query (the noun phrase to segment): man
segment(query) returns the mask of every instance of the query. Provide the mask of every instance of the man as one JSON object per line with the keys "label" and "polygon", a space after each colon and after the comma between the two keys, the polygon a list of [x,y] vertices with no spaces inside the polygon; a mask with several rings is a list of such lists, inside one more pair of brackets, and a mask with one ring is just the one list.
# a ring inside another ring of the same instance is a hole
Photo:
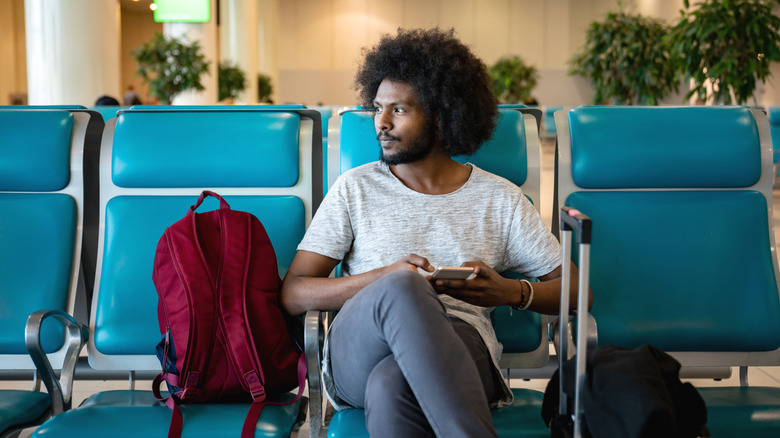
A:
{"label": "man", "polygon": [[[374,122],[381,151],[380,160],[351,170],[335,181],[306,233],[283,283],[282,304],[293,315],[312,309],[325,310],[340,309],[329,330],[323,363],[326,394],[337,409],[352,406],[366,409],[367,427],[372,437],[424,436],[487,437],[496,435],[488,409],[511,402],[512,396],[497,367],[501,349],[488,318],[493,306],[506,305],[552,314],[559,310],[561,248],[517,186],[504,179],[450,159],[453,155],[474,153],[491,135],[496,125],[497,105],[484,64],[453,36],[454,31],[399,29],[397,36],[384,36],[376,47],[368,52],[355,80],[363,104],[375,108]],[[477,277],[467,280],[432,280],[434,266],[473,266]],[[501,277],[497,272],[514,270],[542,280],[534,285]],[[327,278],[340,261],[344,277]],[[576,283],[571,301],[576,304]]]}

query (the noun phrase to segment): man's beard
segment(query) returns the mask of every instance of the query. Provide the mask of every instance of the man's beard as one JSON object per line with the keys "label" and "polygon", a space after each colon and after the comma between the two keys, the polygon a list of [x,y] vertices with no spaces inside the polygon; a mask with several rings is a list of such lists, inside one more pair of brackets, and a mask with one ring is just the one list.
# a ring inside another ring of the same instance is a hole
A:
{"label": "man's beard", "polygon": [[[388,165],[408,164],[419,160],[427,156],[433,148],[434,144],[433,126],[430,126],[409,142],[405,150],[397,150],[393,156],[386,156],[383,149],[380,146],[380,160]],[[398,140],[397,138],[386,134],[385,135],[379,134],[376,139],[385,139]]]}

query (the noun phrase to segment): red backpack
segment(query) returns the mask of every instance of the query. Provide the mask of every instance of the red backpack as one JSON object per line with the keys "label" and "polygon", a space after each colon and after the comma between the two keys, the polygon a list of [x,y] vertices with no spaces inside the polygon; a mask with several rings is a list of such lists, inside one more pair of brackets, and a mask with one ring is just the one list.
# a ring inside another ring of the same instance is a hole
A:
{"label": "red backpack", "polygon": [[[163,369],[154,382],[154,394],[174,409],[168,437],[181,436],[182,418],[178,403],[236,402],[245,401],[252,403],[242,429],[242,438],[252,437],[264,404],[280,404],[266,401],[266,394],[282,394],[298,386],[298,396],[291,403],[299,399],[304,386],[305,362],[303,354],[299,352],[288,330],[288,323],[279,302],[281,282],[277,269],[275,252],[263,226],[255,216],[245,212],[233,210],[220,195],[205,190],[183,218],[166,229],[158,244],[154,264],[153,279],[159,296],[158,317],[163,339],[157,347]],[[196,214],[196,210],[208,195],[220,200],[220,209]],[[158,387],[165,380],[172,396],[161,398]]]}

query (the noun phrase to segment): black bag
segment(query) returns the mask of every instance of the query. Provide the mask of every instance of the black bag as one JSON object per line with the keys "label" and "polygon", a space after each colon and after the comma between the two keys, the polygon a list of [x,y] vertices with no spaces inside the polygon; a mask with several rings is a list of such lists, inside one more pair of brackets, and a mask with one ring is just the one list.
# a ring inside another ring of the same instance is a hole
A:
{"label": "black bag", "polygon": [[[580,400],[584,411],[581,425],[583,437],[605,438],[620,437],[671,437],[675,438],[709,436],[705,425],[707,418],[706,405],[697,390],[689,383],[682,383],[679,378],[680,363],[657,347],[644,345],[632,350],[612,346],[601,346],[587,351],[585,379]],[[559,374],[556,370],[545,391],[541,416],[551,429],[552,437],[572,436],[572,422],[570,417],[558,415],[559,397]],[[564,392],[567,398],[568,412],[574,412],[573,406],[576,382],[576,357],[564,363]]]}

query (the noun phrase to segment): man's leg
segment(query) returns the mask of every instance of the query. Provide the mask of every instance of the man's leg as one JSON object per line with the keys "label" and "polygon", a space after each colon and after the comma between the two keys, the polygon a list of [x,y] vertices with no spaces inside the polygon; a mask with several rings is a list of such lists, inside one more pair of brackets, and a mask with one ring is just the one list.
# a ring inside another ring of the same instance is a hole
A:
{"label": "man's leg", "polygon": [[379,436],[413,438],[422,438],[434,436],[434,432],[392,354],[379,361],[369,376],[366,388],[365,405],[367,427],[372,437]]}
{"label": "man's leg", "polygon": [[[419,437],[430,437],[434,434],[418,402],[396,362],[393,355],[386,357],[375,366],[368,379],[365,398],[366,420],[369,431],[382,431],[383,435],[412,438]],[[464,343],[477,367],[487,400],[491,402],[502,395],[500,377],[494,367],[490,354],[477,330],[458,318],[450,317],[453,328]]]}
{"label": "man's leg", "polygon": [[503,397],[502,381],[503,377],[498,370],[494,367],[491,355],[488,349],[478,331],[469,324],[455,317],[450,317],[453,328],[468,350],[478,369],[484,392],[489,403],[492,403]]}
{"label": "man's leg", "polygon": [[[391,354],[436,435],[451,437],[485,437],[496,436],[477,368],[472,360],[468,360],[470,353],[454,330],[435,292],[425,279],[416,273],[408,271],[393,273],[368,286],[345,304],[334,321],[329,342],[334,381],[339,397],[357,407],[366,407],[366,391],[369,377],[379,363]],[[372,436],[384,432],[372,431]],[[382,415],[374,410],[372,416]]]}

